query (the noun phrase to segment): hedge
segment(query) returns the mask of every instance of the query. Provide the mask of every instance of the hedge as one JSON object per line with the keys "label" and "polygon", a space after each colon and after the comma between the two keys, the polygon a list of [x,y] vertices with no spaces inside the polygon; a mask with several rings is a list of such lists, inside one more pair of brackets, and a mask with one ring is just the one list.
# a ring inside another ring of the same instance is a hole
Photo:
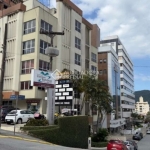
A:
{"label": "hedge", "polygon": [[45,127],[41,126],[28,126],[20,127],[20,130],[26,131],[33,130],[41,130],[48,129],[57,128],[59,126],[56,125],[52,125],[54,126],[43,126]]}
{"label": "hedge", "polygon": [[107,147],[108,142],[92,142],[92,147]]}
{"label": "hedge", "polygon": [[58,119],[59,126],[55,128],[49,129],[44,128],[43,130],[29,130],[29,132],[28,133],[33,136],[37,137],[48,142],[49,142],[60,145],[69,147],[80,148],[87,148],[88,146],[87,139],[88,141],[88,116],[74,116],[72,117],[63,117]]}
{"label": "hedge", "polygon": [[39,119],[29,118],[29,119],[26,124],[25,126],[48,126],[49,125],[48,120],[44,119]]}

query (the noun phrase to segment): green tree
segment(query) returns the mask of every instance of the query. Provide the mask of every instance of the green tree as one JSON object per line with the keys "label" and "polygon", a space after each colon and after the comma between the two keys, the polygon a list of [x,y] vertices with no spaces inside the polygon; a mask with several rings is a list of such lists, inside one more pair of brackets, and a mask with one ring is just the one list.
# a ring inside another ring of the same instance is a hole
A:
{"label": "green tree", "polygon": [[100,122],[101,124],[103,120],[105,115],[109,114],[110,112],[111,114],[112,109],[111,105],[112,101],[112,97],[109,92],[108,89],[108,87],[106,82],[101,80],[96,80],[95,88],[95,92],[93,94],[93,99],[92,101],[93,105],[97,106],[98,113],[97,122],[97,129],[98,131],[98,126]]}
{"label": "green tree", "polygon": [[131,117],[134,119],[138,119],[139,115],[136,113],[131,113]]}

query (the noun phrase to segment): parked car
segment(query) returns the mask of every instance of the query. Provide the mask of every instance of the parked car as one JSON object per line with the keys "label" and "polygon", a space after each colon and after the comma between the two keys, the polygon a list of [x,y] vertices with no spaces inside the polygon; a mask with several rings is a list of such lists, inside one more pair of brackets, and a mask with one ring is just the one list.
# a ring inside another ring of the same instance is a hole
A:
{"label": "parked car", "polygon": [[129,141],[125,141],[125,144],[128,149],[129,150],[134,150],[134,147],[133,142]]}
{"label": "parked car", "polygon": [[133,140],[141,140],[143,138],[143,134],[140,132],[135,132],[137,133],[133,135]]}
{"label": "parked car", "polygon": [[12,110],[11,112],[6,115],[5,120],[7,124],[15,123],[15,115],[16,117],[16,123],[20,124],[28,121],[29,118],[34,118],[34,116],[30,111],[26,110],[19,110],[15,111],[17,110]]}
{"label": "parked car", "polygon": [[147,134],[150,134],[150,127],[147,131]]}
{"label": "parked car", "polygon": [[134,146],[134,150],[138,150],[138,146],[137,143],[133,140],[127,140],[132,142]]}
{"label": "parked car", "polygon": [[124,142],[120,140],[110,140],[108,144],[107,145],[107,150],[128,150]]}
{"label": "parked car", "polygon": [[[5,106],[2,106],[1,109],[1,121],[5,122],[5,118],[7,114],[11,111],[17,109],[12,106],[8,105]],[[18,110],[20,109],[18,108],[17,108]]]}

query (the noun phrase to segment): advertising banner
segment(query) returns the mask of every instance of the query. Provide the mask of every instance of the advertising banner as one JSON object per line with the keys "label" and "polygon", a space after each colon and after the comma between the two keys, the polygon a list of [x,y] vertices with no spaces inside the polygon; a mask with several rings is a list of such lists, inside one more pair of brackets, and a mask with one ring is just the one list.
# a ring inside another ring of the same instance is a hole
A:
{"label": "advertising banner", "polygon": [[31,74],[31,86],[35,86],[49,88],[54,88],[55,81],[52,75],[52,72],[48,72],[39,70],[32,69]]}

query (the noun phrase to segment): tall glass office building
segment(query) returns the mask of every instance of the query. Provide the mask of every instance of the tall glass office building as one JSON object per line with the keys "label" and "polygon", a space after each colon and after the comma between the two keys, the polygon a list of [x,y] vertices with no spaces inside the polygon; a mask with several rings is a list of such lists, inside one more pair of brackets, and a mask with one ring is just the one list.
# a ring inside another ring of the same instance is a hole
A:
{"label": "tall glass office building", "polygon": [[38,1],[47,7],[51,8],[50,7],[50,0],[38,0]]}

